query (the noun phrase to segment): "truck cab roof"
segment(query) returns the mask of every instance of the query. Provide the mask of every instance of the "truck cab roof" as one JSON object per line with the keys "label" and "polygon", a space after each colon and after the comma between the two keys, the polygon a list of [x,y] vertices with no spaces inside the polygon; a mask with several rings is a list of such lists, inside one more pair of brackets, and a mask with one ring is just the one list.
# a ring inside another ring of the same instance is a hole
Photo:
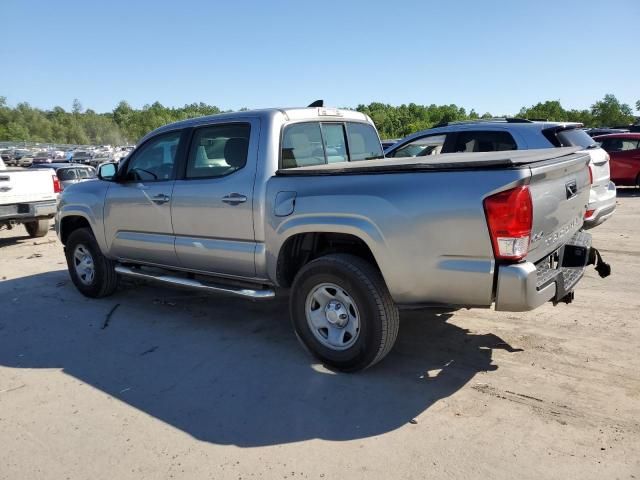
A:
{"label": "truck cab roof", "polygon": [[145,141],[146,139],[159,133],[185,128],[198,126],[220,121],[231,120],[241,120],[244,118],[257,118],[269,121],[280,115],[284,117],[284,121],[293,121],[325,119],[328,121],[344,120],[365,122],[369,123],[370,121],[366,115],[356,111],[326,107],[291,107],[287,108],[272,108],[240,111],[224,113],[187,119],[168,124],[150,132],[143,137],[138,143],[139,144]]}

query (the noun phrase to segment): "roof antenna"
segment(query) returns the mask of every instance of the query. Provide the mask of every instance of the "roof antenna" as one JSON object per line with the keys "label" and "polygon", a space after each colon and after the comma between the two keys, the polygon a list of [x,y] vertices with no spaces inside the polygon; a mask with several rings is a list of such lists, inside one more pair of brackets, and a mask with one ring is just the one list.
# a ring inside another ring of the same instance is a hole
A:
{"label": "roof antenna", "polygon": [[308,108],[319,107],[323,107],[324,105],[324,101],[322,100],[317,100],[308,105]]}

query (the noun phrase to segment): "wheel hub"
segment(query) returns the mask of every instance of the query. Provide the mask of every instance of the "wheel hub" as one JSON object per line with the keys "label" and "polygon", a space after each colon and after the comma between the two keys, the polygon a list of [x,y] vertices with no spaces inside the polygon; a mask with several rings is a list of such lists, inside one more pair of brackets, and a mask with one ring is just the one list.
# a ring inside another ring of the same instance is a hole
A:
{"label": "wheel hub", "polygon": [[352,296],[343,288],[335,284],[326,282],[318,285],[308,293],[306,303],[306,311],[307,323],[315,338],[325,347],[336,351],[345,350],[354,345],[360,334],[360,317],[357,306]]}
{"label": "wheel hub", "polygon": [[347,325],[349,318],[347,310],[341,302],[337,301],[331,301],[326,305],[325,310],[326,319],[330,324],[335,326],[339,328],[343,328]]}
{"label": "wheel hub", "polygon": [[93,260],[88,248],[81,244],[76,246],[73,257],[74,266],[78,277],[81,282],[86,285],[91,285],[95,276],[95,268]]}

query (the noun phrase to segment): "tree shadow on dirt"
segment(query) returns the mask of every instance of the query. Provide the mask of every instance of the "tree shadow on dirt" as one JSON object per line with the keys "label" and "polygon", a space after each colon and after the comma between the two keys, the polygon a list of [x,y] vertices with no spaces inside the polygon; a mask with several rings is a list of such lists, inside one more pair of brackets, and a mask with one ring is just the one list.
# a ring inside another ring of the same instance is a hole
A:
{"label": "tree shadow on dirt", "polygon": [[[286,300],[258,303],[222,297],[205,296],[148,285],[132,285],[103,300],[89,300],[78,294],[63,270],[0,282],[0,296],[6,303],[0,322],[0,366],[18,368],[56,368],[203,441],[247,447],[282,444],[312,439],[349,440],[385,434],[406,424],[440,400],[453,394],[480,372],[498,369],[492,362],[492,349],[515,350],[494,334],[474,334],[447,321],[453,313],[433,311],[403,311],[399,338],[395,348],[383,362],[360,374],[335,374],[318,365],[301,349],[290,327]],[[107,324],[105,318],[113,310]]]}

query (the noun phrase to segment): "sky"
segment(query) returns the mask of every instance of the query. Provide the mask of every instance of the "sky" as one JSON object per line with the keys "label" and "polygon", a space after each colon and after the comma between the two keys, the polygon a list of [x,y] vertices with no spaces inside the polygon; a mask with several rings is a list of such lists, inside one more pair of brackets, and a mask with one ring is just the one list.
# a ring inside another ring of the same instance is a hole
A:
{"label": "sky", "polygon": [[99,112],[111,111],[121,99],[138,108],[156,101],[171,107],[200,101],[226,109],[301,106],[322,98],[326,105],[351,107],[376,101],[392,104],[455,104],[481,113],[512,114],[539,101],[559,99],[565,108],[586,108],[609,92],[632,107],[640,97],[640,63],[637,58],[640,0],[578,1],[471,1],[284,0],[94,1],[59,1],[0,0],[0,93],[12,105],[23,101],[45,109],[58,105],[69,110],[75,97],[86,107]]}

